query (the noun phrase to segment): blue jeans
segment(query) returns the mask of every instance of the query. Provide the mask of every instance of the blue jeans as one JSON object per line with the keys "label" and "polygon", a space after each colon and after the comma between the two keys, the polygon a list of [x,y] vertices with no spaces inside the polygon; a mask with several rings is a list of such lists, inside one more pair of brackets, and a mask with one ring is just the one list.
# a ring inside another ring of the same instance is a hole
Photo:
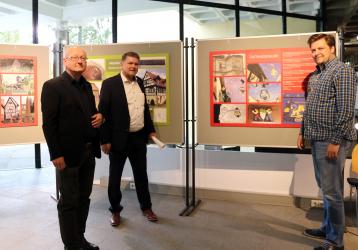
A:
{"label": "blue jeans", "polygon": [[313,161],[316,181],[323,194],[324,218],[321,226],[321,230],[326,233],[326,240],[332,241],[339,246],[343,246],[343,238],[345,223],[344,203],[343,186],[343,171],[346,158],[346,154],[352,145],[352,141],[343,140],[340,146],[337,159],[333,160],[327,160],[327,149],[329,142],[325,141],[311,141]]}

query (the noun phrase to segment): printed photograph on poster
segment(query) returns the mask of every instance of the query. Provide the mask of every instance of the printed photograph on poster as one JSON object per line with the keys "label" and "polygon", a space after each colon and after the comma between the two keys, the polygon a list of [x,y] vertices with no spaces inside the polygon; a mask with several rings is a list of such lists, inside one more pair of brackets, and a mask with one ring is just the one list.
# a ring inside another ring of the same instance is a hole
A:
{"label": "printed photograph on poster", "polygon": [[248,108],[248,113],[249,111],[248,117],[249,121],[248,122],[252,124],[277,124],[281,123],[281,112],[280,107],[278,104],[272,105],[266,105],[250,104]]}
{"label": "printed photograph on poster", "polygon": [[284,93],[283,96],[283,123],[288,124],[295,124],[300,125],[303,119],[303,117],[305,102],[304,93]]}
{"label": "printed photograph on poster", "polygon": [[36,104],[37,94],[36,90],[37,86],[37,80],[36,57],[20,56],[0,56],[0,90],[1,108],[0,117],[0,127],[12,127],[33,126],[37,126],[37,113]]}
{"label": "printed photograph on poster", "polygon": [[20,58],[11,57],[7,57],[5,58],[0,58],[0,72],[2,73],[6,72],[9,73],[33,73],[34,71],[34,59]]}
{"label": "printed photograph on poster", "polygon": [[[169,72],[169,54],[140,54],[140,63],[137,75],[139,78],[143,79],[147,100],[152,116],[153,122],[158,125],[169,125],[169,80],[168,76]],[[87,68],[83,75],[91,84],[96,101],[98,105],[100,91],[103,80],[121,73],[121,55],[104,55],[100,56],[90,56],[87,62]]]}
{"label": "printed photograph on poster", "polygon": [[34,96],[21,96],[21,114],[22,122],[25,123],[33,123],[35,119],[34,114],[35,116],[34,101]]}
{"label": "printed photograph on poster", "polygon": [[279,83],[251,83],[249,84],[248,85],[248,101],[251,103],[257,102],[261,103],[266,102],[266,103],[275,102],[280,102],[281,100],[281,84]]}
{"label": "printed photograph on poster", "polygon": [[138,71],[137,76],[143,79],[147,102],[151,111],[152,117],[154,123],[164,125],[168,124],[168,99],[167,101],[168,93],[167,78],[168,62],[167,58],[162,56],[153,56],[152,57],[148,56],[142,56],[140,62],[140,66]]}
{"label": "printed photograph on poster", "polygon": [[246,105],[244,104],[214,104],[214,123],[225,124],[232,124],[236,123],[238,124],[242,124],[246,123]]}
{"label": "printed photograph on poster", "polygon": [[213,94],[214,102],[246,102],[246,86],[245,77],[214,77],[213,86]]}
{"label": "printed photograph on poster", "polygon": [[247,67],[247,78],[248,82],[280,82],[281,80],[281,64],[279,63],[259,63],[257,64],[248,64]]}
{"label": "printed photograph on poster", "polygon": [[16,124],[20,122],[20,96],[1,96],[1,119],[0,121],[2,125],[12,124]]}
{"label": "printed photograph on poster", "polygon": [[98,106],[99,102],[99,98],[102,81],[104,80],[105,66],[106,60],[103,58],[89,58],[87,61],[87,66],[85,72],[83,72],[83,76],[87,81],[91,83],[92,90],[95,98],[96,105]]}
{"label": "printed photograph on poster", "polygon": [[245,73],[245,55],[243,54],[220,54],[218,55],[214,55],[213,58],[214,67],[213,74],[215,76],[231,76],[244,75]]}
{"label": "printed photograph on poster", "polygon": [[34,93],[34,74],[21,74],[15,73],[17,74],[11,73],[12,74],[7,73],[4,73],[0,74],[0,93],[3,94],[9,95],[16,94],[20,94],[33,95]]}

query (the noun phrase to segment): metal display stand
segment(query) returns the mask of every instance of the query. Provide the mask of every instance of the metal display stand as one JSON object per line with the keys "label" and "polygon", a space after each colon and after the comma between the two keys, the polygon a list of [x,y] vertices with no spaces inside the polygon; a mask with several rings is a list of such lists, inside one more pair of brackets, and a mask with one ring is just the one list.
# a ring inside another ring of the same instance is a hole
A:
{"label": "metal display stand", "polygon": [[[188,38],[185,38],[184,48],[185,54],[185,59],[184,63],[185,67],[185,153],[186,161],[185,171],[186,175],[185,192],[185,207],[179,215],[182,216],[188,216],[198,207],[202,200],[196,200],[195,177],[195,150],[196,146],[195,139],[195,127],[196,123],[195,112],[195,90],[194,57],[194,50],[195,46],[194,42],[194,38],[191,38],[191,46],[188,45]],[[190,48],[191,62],[191,79],[189,83],[189,50]],[[189,98],[191,102],[191,118],[189,121]],[[189,122],[191,122],[191,147],[189,141],[190,139]],[[191,96],[189,96],[189,88],[191,85]],[[191,188],[190,185],[190,172],[191,174]],[[191,157],[191,167],[190,164],[190,155]],[[190,195],[190,188],[191,190],[191,198]],[[191,154],[190,151],[190,146],[191,148]]]}

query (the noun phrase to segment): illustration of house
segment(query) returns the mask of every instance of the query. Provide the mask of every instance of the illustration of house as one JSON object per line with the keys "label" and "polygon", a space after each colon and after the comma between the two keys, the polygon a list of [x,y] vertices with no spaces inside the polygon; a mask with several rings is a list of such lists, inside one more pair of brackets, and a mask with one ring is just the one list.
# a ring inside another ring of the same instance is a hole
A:
{"label": "illustration of house", "polygon": [[161,78],[160,76],[152,73],[148,71],[146,71],[143,77],[144,84],[146,96],[147,96],[147,101],[148,105],[160,105],[165,104],[166,100],[166,79]]}
{"label": "illustration of house", "polygon": [[9,97],[7,101],[2,107],[4,110],[4,122],[17,122],[19,119],[19,105],[15,99],[11,97]]}

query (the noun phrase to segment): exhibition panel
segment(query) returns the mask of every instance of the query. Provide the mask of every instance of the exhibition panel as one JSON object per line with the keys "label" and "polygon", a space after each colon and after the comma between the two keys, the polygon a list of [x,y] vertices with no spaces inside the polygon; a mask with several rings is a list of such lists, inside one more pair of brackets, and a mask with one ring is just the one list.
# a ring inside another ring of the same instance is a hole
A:
{"label": "exhibition panel", "polygon": [[183,78],[182,69],[183,65],[182,56],[182,42],[178,41],[173,41],[169,42],[143,43],[99,45],[85,45],[81,46],[87,52],[88,58],[88,68],[84,75],[91,82],[96,99],[98,100],[102,81],[107,78],[119,74],[121,67],[120,63],[122,54],[129,51],[134,51],[140,54],[141,60],[138,76],[143,78],[147,96],[147,100],[158,136],[160,140],[167,144],[179,144],[183,143]]}
{"label": "exhibition panel", "polygon": [[294,35],[282,35],[213,40],[197,40],[198,76],[197,80],[198,96],[198,143],[210,145],[229,145],[275,147],[296,147],[296,141],[304,110],[304,100],[307,77],[316,67],[307,44],[307,39],[312,34],[296,34]]}
{"label": "exhibition panel", "polygon": [[40,95],[43,83],[49,79],[50,70],[49,57],[49,46],[27,45],[0,45],[0,96],[1,100],[0,119],[0,144],[4,145],[13,144],[40,143],[44,141],[42,130],[42,122],[40,106]]}

